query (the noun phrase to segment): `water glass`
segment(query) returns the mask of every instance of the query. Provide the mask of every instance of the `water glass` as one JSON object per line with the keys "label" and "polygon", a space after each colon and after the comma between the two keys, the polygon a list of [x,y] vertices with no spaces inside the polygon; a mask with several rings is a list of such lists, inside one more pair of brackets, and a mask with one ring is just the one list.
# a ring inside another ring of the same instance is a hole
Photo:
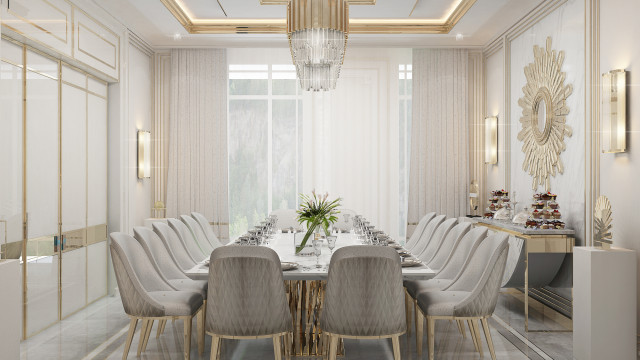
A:
{"label": "water glass", "polygon": [[313,243],[314,253],[316,256],[316,260],[317,260],[316,264],[316,268],[320,268],[322,267],[319,260],[320,254],[321,256],[322,241],[318,239],[319,240],[313,240]]}
{"label": "water glass", "polygon": [[330,249],[330,253],[332,256],[332,251],[335,247],[337,238],[337,236],[328,236],[327,239],[328,248]]}

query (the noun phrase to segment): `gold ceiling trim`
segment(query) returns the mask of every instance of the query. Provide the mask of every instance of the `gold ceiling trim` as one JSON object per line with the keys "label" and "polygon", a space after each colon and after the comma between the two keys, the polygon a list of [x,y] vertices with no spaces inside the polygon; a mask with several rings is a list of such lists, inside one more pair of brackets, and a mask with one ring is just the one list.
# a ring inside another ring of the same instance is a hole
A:
{"label": "gold ceiling trim", "polygon": [[[448,34],[474,4],[477,0],[461,0],[446,20],[438,19],[350,19],[349,34]],[[180,0],[160,0],[190,34],[287,34],[286,19],[192,19],[178,2]],[[287,5],[289,0],[261,0],[262,5]],[[376,0],[348,0],[350,5],[375,5]]]}

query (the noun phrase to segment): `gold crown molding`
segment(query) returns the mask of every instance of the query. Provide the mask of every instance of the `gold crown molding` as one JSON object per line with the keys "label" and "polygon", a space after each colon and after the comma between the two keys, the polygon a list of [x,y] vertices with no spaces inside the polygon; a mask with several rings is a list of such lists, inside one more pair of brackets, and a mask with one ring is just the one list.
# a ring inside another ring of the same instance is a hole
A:
{"label": "gold crown molding", "polygon": [[[446,20],[435,19],[349,19],[349,34],[448,34],[474,4],[477,0],[461,0],[460,2]],[[176,0],[160,0],[173,15],[190,34],[287,34],[286,19],[192,19]],[[287,5],[290,0],[261,0],[261,5]],[[376,0],[346,0],[351,5],[375,5]]]}

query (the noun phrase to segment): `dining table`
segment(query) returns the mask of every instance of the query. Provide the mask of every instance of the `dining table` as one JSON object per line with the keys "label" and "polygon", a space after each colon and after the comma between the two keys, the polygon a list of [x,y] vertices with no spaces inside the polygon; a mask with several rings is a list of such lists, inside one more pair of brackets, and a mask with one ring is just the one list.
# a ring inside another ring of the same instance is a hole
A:
{"label": "dining table", "polygon": [[[284,349],[289,355],[303,357],[321,357],[325,350],[325,342],[319,322],[322,309],[328,274],[332,255],[338,249],[348,246],[360,246],[365,245],[363,237],[351,232],[334,234],[337,238],[334,250],[330,250],[326,241],[322,241],[321,254],[318,258],[314,254],[301,256],[296,254],[294,243],[294,233],[283,233],[279,232],[270,236],[269,240],[260,245],[273,249],[278,255],[282,264],[286,293],[292,316],[294,331],[290,349]],[[412,262],[411,266],[402,266],[402,275],[404,280],[426,280],[435,277],[435,272],[427,266],[421,263],[396,242],[392,240],[385,246],[390,246],[396,249],[399,253],[402,265],[406,260],[406,265]],[[209,270],[207,258],[186,272],[188,276],[194,279],[207,279]],[[339,346],[339,355],[344,353],[342,341]],[[239,245],[233,242],[226,246]]]}

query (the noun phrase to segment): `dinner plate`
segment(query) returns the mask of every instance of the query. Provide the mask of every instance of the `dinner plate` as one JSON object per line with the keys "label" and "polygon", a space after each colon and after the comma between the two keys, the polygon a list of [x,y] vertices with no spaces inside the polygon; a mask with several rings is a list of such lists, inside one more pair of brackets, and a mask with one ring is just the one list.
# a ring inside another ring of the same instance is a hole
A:
{"label": "dinner plate", "polygon": [[293,262],[281,262],[281,267],[282,271],[297,269],[299,265],[297,263]]}
{"label": "dinner plate", "polygon": [[408,251],[404,250],[402,251],[398,251],[398,254],[402,256],[407,256],[411,254]]}
{"label": "dinner plate", "polygon": [[404,248],[400,245],[396,244],[391,244],[387,246],[389,246],[389,247],[399,250],[399,249],[403,249]]}
{"label": "dinner plate", "polygon": [[419,260],[411,259],[403,259],[405,260],[401,262],[402,267],[410,267],[422,265],[422,264]]}

